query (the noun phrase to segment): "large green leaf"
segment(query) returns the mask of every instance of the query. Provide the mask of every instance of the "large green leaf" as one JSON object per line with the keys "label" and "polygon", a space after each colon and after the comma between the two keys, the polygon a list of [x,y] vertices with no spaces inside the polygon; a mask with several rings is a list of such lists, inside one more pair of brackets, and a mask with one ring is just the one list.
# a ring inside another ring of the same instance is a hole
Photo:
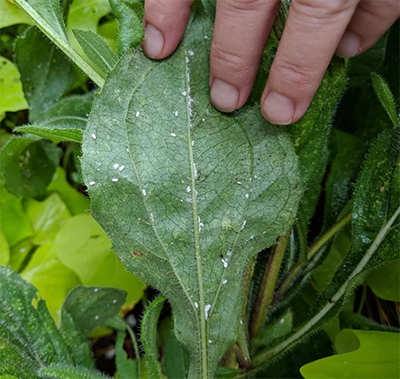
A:
{"label": "large green leaf", "polygon": [[29,116],[30,122],[34,122],[54,103],[74,84],[75,80],[74,70],[72,64],[68,58],[37,29],[33,27],[17,39],[15,48],[16,54],[16,60],[21,76],[25,95],[30,107]]}
{"label": "large green leaf", "polygon": [[6,238],[2,230],[0,228],[0,265],[4,265],[5,266],[9,263],[10,257],[10,250],[7,239]]}
{"label": "large green leaf", "polygon": [[330,378],[334,379],[343,378],[397,378],[400,374],[399,362],[400,348],[400,334],[384,332],[361,330],[348,330],[344,330],[337,336],[335,344],[339,354],[326,358],[321,359],[301,367],[300,371],[304,378],[309,379],[313,379]]}
{"label": "large green leaf", "polygon": [[1,95],[0,100],[0,116],[5,112],[14,112],[28,108],[28,105],[24,96],[20,79],[20,75],[16,66],[10,61],[4,57],[0,57],[0,91]]}
{"label": "large green leaf", "polygon": [[292,223],[300,193],[297,159],[290,139],[282,129],[274,127],[264,120],[257,108],[247,107],[231,115],[222,114],[214,109],[209,101],[208,83],[210,40],[203,37],[212,35],[212,24],[205,13],[197,13],[191,20],[182,44],[171,58],[161,62],[148,59],[141,53],[127,53],[109,76],[100,96],[96,98],[84,136],[82,166],[92,203],[93,214],[112,239],[113,245],[128,269],[162,292],[171,303],[174,310],[176,337],[190,350],[192,358],[191,376],[198,378],[212,377],[218,362],[227,349],[236,339],[241,307],[241,274],[252,255],[275,242],[276,237],[286,232]]}
{"label": "large green leaf", "polygon": [[137,278],[129,273],[128,273],[116,254],[111,248],[111,242],[99,224],[90,215],[84,214],[80,214],[69,219],[58,233],[55,240],[55,247],[58,257],[66,266],[75,271],[84,285],[116,287],[125,290],[128,294],[126,301],[126,305],[131,305],[139,300],[143,293],[144,284]]}
{"label": "large green leaf", "polygon": [[398,280],[400,276],[400,268],[399,262],[394,262],[393,264],[386,266],[381,267],[371,273],[368,277],[366,282],[375,294],[382,299],[396,302],[400,302],[400,287],[398,284]]}
{"label": "large green leaf", "polygon": [[0,13],[3,17],[0,17],[0,28],[2,28],[16,24],[21,24],[19,23],[27,24],[31,24],[31,20],[15,5],[9,0],[0,0]]}

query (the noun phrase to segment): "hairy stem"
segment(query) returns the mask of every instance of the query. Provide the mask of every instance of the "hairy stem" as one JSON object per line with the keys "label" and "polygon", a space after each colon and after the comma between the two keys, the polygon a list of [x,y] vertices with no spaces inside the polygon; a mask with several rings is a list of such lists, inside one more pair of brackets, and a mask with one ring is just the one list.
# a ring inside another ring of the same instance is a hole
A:
{"label": "hairy stem", "polygon": [[135,334],[130,326],[126,322],[126,327],[131,338],[135,354],[135,357],[137,361],[137,372],[138,376],[136,376],[140,379],[141,378],[140,365],[140,354],[138,345]]}
{"label": "hairy stem", "polygon": [[[310,259],[337,233],[351,220],[351,212],[349,212],[335,224],[317,241],[312,245],[308,251],[307,258]],[[293,266],[284,279],[278,290],[277,297],[279,298],[283,297],[283,296],[290,287],[294,280],[304,267],[307,262],[300,261],[295,265]]]}
{"label": "hairy stem", "polygon": [[290,235],[290,230],[280,237],[277,243],[273,248],[267,264],[265,270],[256,303],[251,324],[251,328],[250,333],[253,338],[258,336],[262,329],[270,309],[272,302],[276,284],[283,258]]}
{"label": "hairy stem", "polygon": [[319,324],[321,319],[330,311],[345,294],[348,287],[355,277],[361,273],[386,236],[390,230],[395,220],[400,214],[400,207],[398,207],[390,219],[384,224],[373,242],[363,257],[348,277],[321,309],[308,321],[301,326],[291,335],[279,344],[261,352],[253,358],[253,365],[254,369],[264,364],[271,359],[282,353],[296,344],[308,333],[312,330]]}
{"label": "hairy stem", "polygon": [[104,79],[97,73],[95,69],[90,66],[68,43],[65,39],[56,32],[46,21],[43,17],[36,12],[26,0],[15,0],[15,2],[32,20],[37,27],[59,48],[92,80],[98,87],[102,88],[104,84]]}
{"label": "hairy stem", "polygon": [[343,217],[335,224],[324,234],[322,235],[320,239],[315,242],[310,248],[308,252],[308,258],[310,258],[324,245],[351,220],[352,214],[351,216],[351,212],[349,212]]}

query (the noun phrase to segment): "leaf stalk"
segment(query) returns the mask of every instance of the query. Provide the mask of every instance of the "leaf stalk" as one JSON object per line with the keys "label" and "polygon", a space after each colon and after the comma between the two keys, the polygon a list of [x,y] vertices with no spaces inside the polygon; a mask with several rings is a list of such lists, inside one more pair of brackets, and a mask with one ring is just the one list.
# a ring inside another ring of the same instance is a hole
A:
{"label": "leaf stalk", "polygon": [[273,248],[264,272],[263,278],[257,299],[252,319],[250,333],[253,338],[259,335],[262,330],[265,321],[269,312],[273,299],[276,284],[283,258],[290,236],[290,230],[280,237],[277,243]]}

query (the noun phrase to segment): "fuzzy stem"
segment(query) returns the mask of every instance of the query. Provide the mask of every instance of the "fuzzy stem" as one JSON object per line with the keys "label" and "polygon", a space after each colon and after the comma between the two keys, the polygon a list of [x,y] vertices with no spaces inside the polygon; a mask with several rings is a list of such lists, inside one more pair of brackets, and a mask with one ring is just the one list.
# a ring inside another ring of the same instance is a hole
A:
{"label": "fuzzy stem", "polygon": [[265,270],[259,292],[255,306],[251,324],[251,333],[252,338],[257,337],[261,331],[270,309],[272,302],[276,284],[283,258],[290,235],[290,230],[280,237],[277,243],[272,250],[267,264]]}
{"label": "fuzzy stem", "polygon": [[352,216],[351,212],[349,212],[343,217],[335,224],[324,234],[322,235],[320,239],[315,242],[310,248],[308,252],[308,258],[310,258],[338,232],[349,222],[350,222]]}
{"label": "fuzzy stem", "polygon": [[240,367],[244,369],[250,369],[251,365],[250,355],[249,351],[245,325],[244,325],[242,321],[239,326],[238,337],[238,338],[235,345],[235,350],[238,362]]}
{"label": "fuzzy stem", "polygon": [[105,82],[103,78],[73,49],[65,39],[53,30],[53,29],[46,21],[42,16],[38,14],[34,8],[25,0],[14,0],[17,5],[29,16],[37,27],[58,47],[91,79],[98,87],[102,88]]}
{"label": "fuzzy stem", "polygon": [[[351,219],[351,212],[349,212],[335,224],[317,241],[311,246],[308,252],[308,260],[314,256],[326,243],[348,223]],[[278,292],[278,298],[284,297],[283,296],[297,276],[304,267],[307,262],[300,261],[290,270],[280,286]]]}
{"label": "fuzzy stem", "polygon": [[134,333],[131,327],[125,321],[126,327],[131,338],[134,349],[135,355],[137,362],[137,369],[138,377],[139,379],[141,378],[140,365],[140,354],[138,345],[135,334]]}

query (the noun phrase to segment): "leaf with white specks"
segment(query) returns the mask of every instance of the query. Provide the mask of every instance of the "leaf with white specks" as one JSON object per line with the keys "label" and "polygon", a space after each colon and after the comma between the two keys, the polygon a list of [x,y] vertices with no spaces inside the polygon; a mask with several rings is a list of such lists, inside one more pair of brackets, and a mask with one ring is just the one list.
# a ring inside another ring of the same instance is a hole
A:
{"label": "leaf with white specks", "polygon": [[213,108],[209,101],[208,84],[210,40],[203,37],[212,35],[212,23],[204,12],[194,14],[182,43],[172,57],[164,61],[150,60],[139,52],[127,52],[107,79],[101,94],[96,98],[84,136],[82,167],[91,200],[93,215],[108,233],[118,254],[128,269],[162,292],[173,307],[176,338],[187,347],[191,354],[189,377],[202,378],[213,377],[219,360],[236,339],[241,307],[241,276],[250,257],[274,243],[277,236],[284,234],[292,224],[300,195],[298,160],[290,139],[284,131],[266,122],[257,108],[245,107],[231,115],[222,114]]}

